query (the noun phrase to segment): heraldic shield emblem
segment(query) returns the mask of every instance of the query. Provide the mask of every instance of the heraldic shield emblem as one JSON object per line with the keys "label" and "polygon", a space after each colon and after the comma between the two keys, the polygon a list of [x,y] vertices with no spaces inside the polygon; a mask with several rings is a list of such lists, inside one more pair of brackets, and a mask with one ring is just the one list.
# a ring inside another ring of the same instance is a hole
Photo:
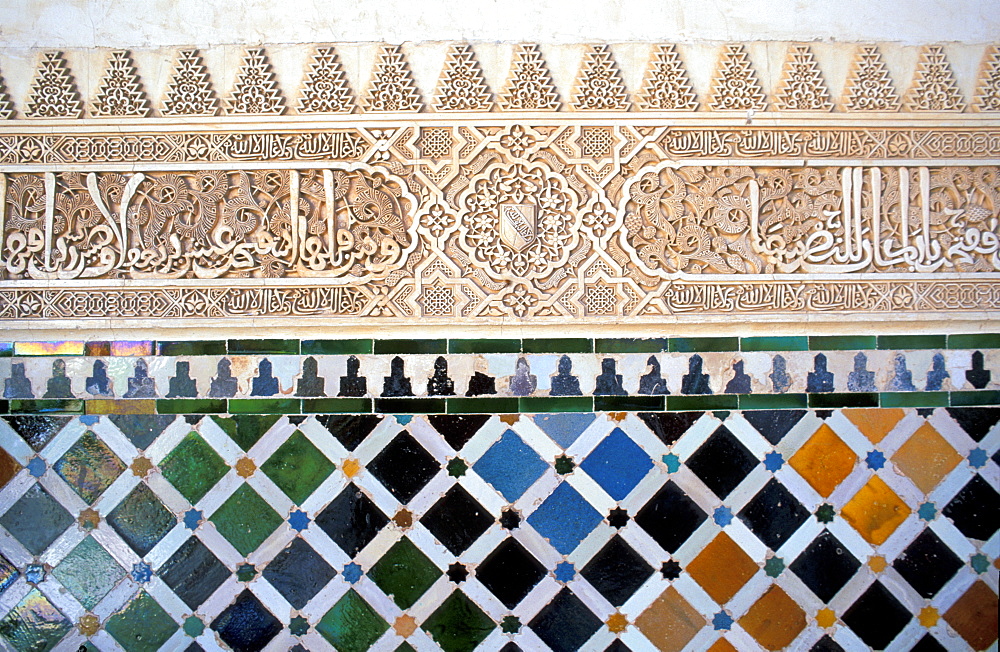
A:
{"label": "heraldic shield emblem", "polygon": [[500,205],[500,238],[502,242],[516,251],[520,252],[534,242],[536,238],[535,232],[536,224],[536,205],[527,203],[518,204],[506,203]]}

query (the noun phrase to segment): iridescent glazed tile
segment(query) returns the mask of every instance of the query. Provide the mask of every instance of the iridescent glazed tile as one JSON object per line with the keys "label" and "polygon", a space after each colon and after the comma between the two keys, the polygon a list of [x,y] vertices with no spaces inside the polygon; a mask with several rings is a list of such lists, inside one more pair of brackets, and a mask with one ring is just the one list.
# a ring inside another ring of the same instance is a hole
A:
{"label": "iridescent glazed tile", "polygon": [[63,341],[59,342],[14,342],[14,356],[54,356],[58,355],[73,356],[82,356],[85,352],[85,343],[81,341]]}
{"label": "iridescent glazed tile", "polygon": [[53,466],[54,471],[69,484],[86,503],[92,503],[104,492],[125,469],[125,465],[112,450],[89,429],[72,446]]}
{"label": "iridescent glazed tile", "polygon": [[32,588],[0,621],[0,634],[19,652],[47,652],[56,648],[59,643],[72,628],[72,623],[36,588]]}

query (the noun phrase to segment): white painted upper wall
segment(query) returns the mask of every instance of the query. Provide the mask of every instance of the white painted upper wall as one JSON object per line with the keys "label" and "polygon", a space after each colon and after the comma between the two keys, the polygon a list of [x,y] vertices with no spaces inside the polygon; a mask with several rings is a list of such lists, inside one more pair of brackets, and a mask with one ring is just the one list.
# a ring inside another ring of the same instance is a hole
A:
{"label": "white painted upper wall", "polygon": [[572,43],[587,42],[809,41],[927,43],[984,43],[1000,40],[1000,0],[228,0],[6,0],[0,3],[0,48],[152,47],[172,45],[267,44],[320,42],[382,42],[447,41]]}

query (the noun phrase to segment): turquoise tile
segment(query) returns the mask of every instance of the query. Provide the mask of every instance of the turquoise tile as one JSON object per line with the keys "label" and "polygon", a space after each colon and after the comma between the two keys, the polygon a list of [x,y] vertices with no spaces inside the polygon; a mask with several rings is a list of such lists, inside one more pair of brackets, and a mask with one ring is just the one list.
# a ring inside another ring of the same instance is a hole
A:
{"label": "turquoise tile", "polygon": [[948,349],[991,349],[1000,348],[1000,334],[953,334],[948,336]]}
{"label": "turquoise tile", "polygon": [[518,399],[519,413],[549,413],[572,412],[593,412],[593,399],[589,397],[527,397]]}
{"label": "turquoise tile", "polygon": [[227,412],[227,399],[158,399],[156,403],[157,414],[219,414]]}
{"label": "turquoise tile", "polygon": [[910,408],[929,407],[945,407],[949,406],[949,399],[948,392],[888,392],[880,394],[880,406],[884,408],[892,407],[897,408],[912,407]]}
{"label": "turquoise tile", "polygon": [[286,339],[230,339],[227,344],[229,354],[298,354],[300,351],[298,340]]}
{"label": "turquoise tile", "polygon": [[852,350],[872,350],[877,348],[877,343],[876,336],[872,335],[849,335],[845,336],[809,336],[809,349],[815,351]]}
{"label": "turquoise tile", "polygon": [[944,349],[947,345],[947,337],[944,335],[881,335],[877,337],[878,350],[904,350]]}
{"label": "turquoise tile", "polygon": [[443,354],[447,353],[447,340],[443,339],[383,339],[374,341],[374,354]]}
{"label": "turquoise tile", "polygon": [[520,353],[522,344],[520,339],[453,339],[448,341],[448,352],[455,354],[482,353]]}
{"label": "turquoise tile", "polygon": [[594,351],[594,340],[587,338],[534,338],[534,339],[522,339],[522,350],[526,353],[590,353]]}
{"label": "turquoise tile", "polygon": [[710,352],[718,352],[739,351],[739,337],[684,337],[682,338],[670,338],[669,343],[669,351],[681,353]]}
{"label": "turquoise tile", "polygon": [[664,410],[665,404],[665,396],[594,396],[594,411],[624,412],[631,411],[660,411]]}
{"label": "turquoise tile", "polygon": [[229,399],[229,412],[233,414],[297,414],[301,413],[301,399],[271,399],[261,398],[259,399]]}
{"label": "turquoise tile", "polygon": [[302,404],[302,412],[314,414],[353,413],[371,413],[373,410],[372,400],[364,398],[320,398],[316,399],[303,399]]}
{"label": "turquoise tile", "polygon": [[992,390],[984,391],[959,391],[950,393],[950,405],[954,407],[977,406],[1000,405],[1000,391]]}
{"label": "turquoise tile", "polygon": [[764,409],[804,409],[808,407],[807,394],[797,393],[790,394],[748,394],[739,396],[739,409],[755,410]]}
{"label": "turquoise tile", "polygon": [[668,338],[651,338],[647,339],[625,338],[599,338],[594,340],[594,351],[597,353],[656,353],[668,351]]}
{"label": "turquoise tile", "polygon": [[815,393],[809,395],[809,407],[819,409],[877,407],[879,406],[879,394],[875,393]]}
{"label": "turquoise tile", "polygon": [[805,351],[809,350],[809,344],[807,336],[763,336],[759,337],[746,337],[740,338],[740,350],[746,352],[766,352]]}
{"label": "turquoise tile", "polygon": [[373,340],[369,339],[355,339],[351,340],[301,340],[301,354],[306,355],[354,355],[371,354],[373,351]]}
{"label": "turquoise tile", "polygon": [[163,356],[185,356],[208,355],[225,355],[227,352],[227,345],[226,341],[157,341],[157,347],[158,355]]}
{"label": "turquoise tile", "polygon": [[519,412],[519,399],[514,397],[501,397],[497,398],[447,398],[447,412],[455,414],[510,414]]}
{"label": "turquoise tile", "polygon": [[385,414],[416,414],[420,413],[433,414],[447,413],[446,399],[408,398],[376,398],[375,403],[375,412]]}
{"label": "turquoise tile", "polygon": [[716,410],[737,410],[739,401],[738,395],[727,394],[711,395],[684,396],[672,395],[667,397],[666,406],[667,411],[693,411]]}

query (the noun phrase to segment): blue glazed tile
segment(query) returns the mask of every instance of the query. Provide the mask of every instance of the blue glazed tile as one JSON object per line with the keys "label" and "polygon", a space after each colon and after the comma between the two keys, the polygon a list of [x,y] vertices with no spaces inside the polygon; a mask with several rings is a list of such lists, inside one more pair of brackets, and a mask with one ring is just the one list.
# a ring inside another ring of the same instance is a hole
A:
{"label": "blue glazed tile", "polygon": [[572,552],[579,544],[602,520],[602,516],[567,482],[562,482],[526,520],[562,554],[566,555]]}
{"label": "blue glazed tile", "polygon": [[515,502],[544,472],[549,467],[533,449],[529,446],[513,431],[508,429],[503,435],[473,466],[473,470],[501,493],[508,502]]}
{"label": "blue glazed tile", "polygon": [[619,428],[615,428],[586,458],[579,466],[613,498],[617,501],[623,500],[647,474],[653,467],[653,463],[649,456]]}
{"label": "blue glazed tile", "polygon": [[593,413],[558,413],[554,414],[535,415],[533,422],[563,449],[568,448],[594,421],[596,417]]}

